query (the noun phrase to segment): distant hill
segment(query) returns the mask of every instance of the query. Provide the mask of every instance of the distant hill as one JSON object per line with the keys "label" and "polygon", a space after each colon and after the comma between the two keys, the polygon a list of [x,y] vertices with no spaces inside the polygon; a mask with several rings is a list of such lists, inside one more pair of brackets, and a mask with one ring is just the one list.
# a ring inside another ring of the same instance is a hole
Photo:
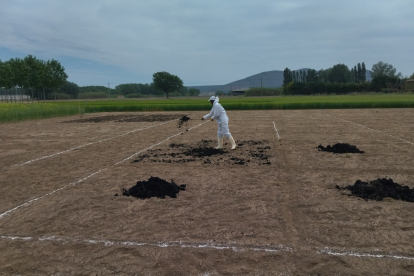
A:
{"label": "distant hill", "polygon": [[[243,88],[250,87],[248,88],[257,87],[271,87],[269,88],[281,87],[283,84],[283,71],[277,70],[269,71],[253,75],[243,79],[239,80],[223,85],[217,85],[195,86],[188,86],[188,88],[195,88],[200,90],[200,92],[215,92],[219,90],[227,93],[232,89]],[[367,81],[371,81],[371,71],[367,70],[366,77]],[[292,70],[294,71],[309,70],[306,68],[296,70]]]}

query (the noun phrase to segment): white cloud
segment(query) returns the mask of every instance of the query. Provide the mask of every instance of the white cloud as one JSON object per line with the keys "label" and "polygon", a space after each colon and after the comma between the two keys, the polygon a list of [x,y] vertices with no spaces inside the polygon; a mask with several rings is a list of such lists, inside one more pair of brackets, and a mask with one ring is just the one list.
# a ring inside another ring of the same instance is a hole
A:
{"label": "white cloud", "polygon": [[410,74],[414,71],[411,51],[407,45],[414,45],[413,24],[414,7],[411,0],[400,0],[392,1],[376,0],[362,1],[273,1],[269,0],[249,1],[245,0],[219,1],[162,0],[142,1],[58,1],[54,0],[20,1],[1,1],[0,18],[0,47],[27,53],[36,53],[58,59],[62,56],[92,60],[101,64],[122,67],[139,75],[149,76],[158,71],[168,71],[181,77],[185,83],[225,83],[267,70],[308,67],[317,69],[330,67],[340,62],[351,66],[364,60],[368,68],[380,60],[390,63],[405,74]]}

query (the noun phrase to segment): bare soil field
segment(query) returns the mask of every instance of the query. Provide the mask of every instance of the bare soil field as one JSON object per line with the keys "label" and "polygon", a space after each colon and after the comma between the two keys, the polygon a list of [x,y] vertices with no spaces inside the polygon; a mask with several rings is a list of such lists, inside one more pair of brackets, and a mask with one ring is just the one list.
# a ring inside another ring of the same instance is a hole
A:
{"label": "bare soil field", "polygon": [[[396,182],[414,189],[414,109],[359,109],[351,110],[228,111],[229,127],[238,147],[232,151],[228,142],[220,153],[211,149],[216,143],[217,122],[201,121],[203,112],[107,113],[0,124],[0,275],[290,275],[414,275],[414,203],[386,198],[380,201],[362,199],[336,188],[354,184],[358,180],[368,182],[378,178],[391,178]],[[121,195],[124,189],[129,189],[140,181],[150,180],[151,175],[186,187],[174,197],[140,199]],[[333,145],[337,143],[349,143],[365,153],[335,154],[318,150],[318,145]],[[184,114],[191,118],[178,129],[178,119]]]}

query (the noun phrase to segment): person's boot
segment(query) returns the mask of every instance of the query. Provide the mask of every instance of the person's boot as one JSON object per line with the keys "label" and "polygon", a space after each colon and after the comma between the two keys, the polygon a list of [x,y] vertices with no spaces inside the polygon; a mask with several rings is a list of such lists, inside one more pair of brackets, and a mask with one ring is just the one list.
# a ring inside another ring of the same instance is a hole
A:
{"label": "person's boot", "polygon": [[230,136],[229,140],[230,140],[232,147],[231,148],[232,150],[236,149],[236,144],[232,136]]}
{"label": "person's boot", "polygon": [[223,146],[223,137],[218,137],[218,146],[214,148],[217,149],[221,149]]}

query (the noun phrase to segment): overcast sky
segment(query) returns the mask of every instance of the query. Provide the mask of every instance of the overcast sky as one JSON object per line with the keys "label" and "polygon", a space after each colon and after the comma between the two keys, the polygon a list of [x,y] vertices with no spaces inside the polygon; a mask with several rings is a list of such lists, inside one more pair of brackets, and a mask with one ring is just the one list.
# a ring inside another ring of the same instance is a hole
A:
{"label": "overcast sky", "polygon": [[32,0],[0,0],[0,60],[6,60],[31,54],[42,60],[54,58],[61,62],[69,76],[68,80],[81,85],[115,85],[121,83],[148,83],[152,81],[152,74],[159,71],[165,71],[178,76],[188,85],[224,84],[266,71],[303,68],[326,69],[341,62],[351,68],[359,62],[365,62],[367,69],[379,61],[389,63],[405,76],[414,73],[414,0],[291,0],[287,1],[267,0],[149,0],[145,1],[121,0]]}

